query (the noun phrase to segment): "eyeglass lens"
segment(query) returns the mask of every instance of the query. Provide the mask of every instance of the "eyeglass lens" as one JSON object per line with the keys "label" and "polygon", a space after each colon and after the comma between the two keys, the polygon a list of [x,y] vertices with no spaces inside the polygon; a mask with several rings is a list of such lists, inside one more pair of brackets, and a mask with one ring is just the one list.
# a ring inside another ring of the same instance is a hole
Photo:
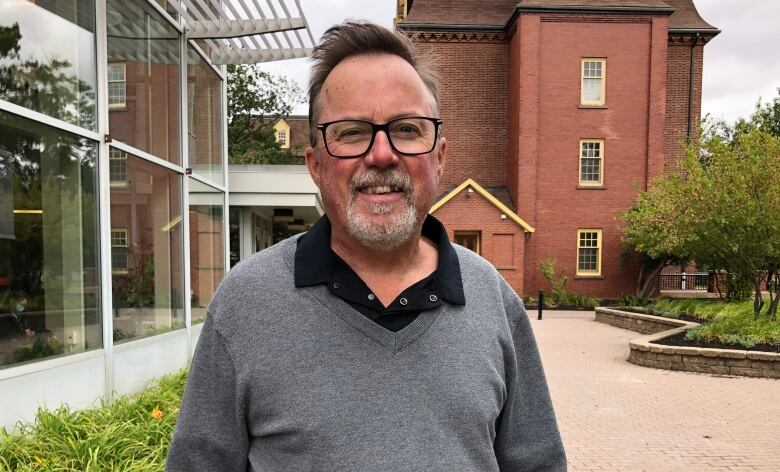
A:
{"label": "eyeglass lens", "polygon": [[[431,151],[435,145],[436,131],[435,123],[427,118],[400,118],[387,123],[389,143],[399,152],[406,154],[423,154]],[[353,120],[346,120],[330,123],[324,130],[327,148],[330,153],[335,156],[349,157],[361,155],[368,151],[374,135],[373,125],[368,122]]]}

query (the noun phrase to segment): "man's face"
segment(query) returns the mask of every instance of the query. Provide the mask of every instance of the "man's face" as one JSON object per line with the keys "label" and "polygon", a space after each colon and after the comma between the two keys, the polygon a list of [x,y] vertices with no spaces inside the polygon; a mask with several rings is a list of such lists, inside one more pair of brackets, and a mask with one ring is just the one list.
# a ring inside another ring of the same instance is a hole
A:
{"label": "man's face", "polygon": [[[317,145],[306,150],[306,161],[313,179],[320,189],[326,211],[332,223],[334,236],[346,236],[368,247],[389,250],[402,244],[418,233],[421,223],[434,201],[436,188],[444,166],[446,143],[442,137],[431,153],[411,156],[402,155],[393,150],[385,133],[380,130],[368,152],[361,157],[344,159],[331,156],[323,145],[321,132],[317,134]],[[350,119],[362,120],[380,124],[405,116],[436,116],[434,99],[412,66],[398,56],[386,54],[352,56],[339,63],[326,78],[319,99],[319,123]]]}

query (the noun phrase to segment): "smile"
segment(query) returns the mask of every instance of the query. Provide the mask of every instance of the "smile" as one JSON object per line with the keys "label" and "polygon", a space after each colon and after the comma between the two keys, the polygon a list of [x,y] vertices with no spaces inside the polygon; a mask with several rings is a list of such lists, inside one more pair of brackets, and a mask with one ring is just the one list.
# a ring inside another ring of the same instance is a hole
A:
{"label": "smile", "polygon": [[385,185],[386,186],[370,186],[359,188],[358,190],[360,193],[372,195],[375,194],[384,194],[397,192],[401,192],[404,190],[400,187],[393,187]]}

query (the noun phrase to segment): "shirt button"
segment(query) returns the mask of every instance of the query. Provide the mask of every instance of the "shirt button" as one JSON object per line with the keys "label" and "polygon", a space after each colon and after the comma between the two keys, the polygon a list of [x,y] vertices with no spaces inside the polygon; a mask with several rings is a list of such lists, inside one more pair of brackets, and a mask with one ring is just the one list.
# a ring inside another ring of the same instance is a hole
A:
{"label": "shirt button", "polygon": [[337,289],[341,287],[340,286],[338,283],[334,282],[333,284],[333,288]]}
{"label": "shirt button", "polygon": [[402,306],[406,306],[408,304],[408,300],[405,298],[401,298],[399,301],[399,302]]}
{"label": "shirt button", "polygon": [[435,302],[439,299],[438,298],[437,296],[432,294],[432,295],[429,296],[429,300],[432,302]]}
{"label": "shirt button", "polygon": [[369,293],[371,294],[367,294],[369,295],[367,296],[369,300],[373,301],[375,299],[375,295],[373,293]]}

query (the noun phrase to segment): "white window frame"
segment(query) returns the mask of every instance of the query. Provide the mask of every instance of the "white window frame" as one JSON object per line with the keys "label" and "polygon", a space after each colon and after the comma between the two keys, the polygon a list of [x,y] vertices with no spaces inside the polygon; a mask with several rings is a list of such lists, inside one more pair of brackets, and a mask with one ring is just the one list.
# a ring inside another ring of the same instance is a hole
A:
{"label": "white window frame", "polygon": [[[108,78],[108,85],[107,89],[108,91],[109,110],[116,109],[125,109],[127,106],[127,77],[126,62],[109,62],[107,70],[107,74],[110,78],[110,71],[112,67],[121,66],[123,80],[112,80]],[[110,85],[113,83],[120,83],[124,84],[124,94],[122,102],[111,103]]]}
{"label": "white window frame", "polygon": [[[110,241],[112,254],[111,255],[111,265],[113,274],[127,274],[129,266],[127,249],[128,247],[128,232],[127,228],[110,228]],[[115,248],[125,248],[125,267],[115,267],[113,257]],[[120,238],[123,242],[117,243]],[[118,238],[117,236],[121,234]]]}
{"label": "white window frame", "polygon": [[[584,106],[604,106],[606,103],[605,91],[606,93],[606,58],[581,58],[581,85],[580,104]],[[585,98],[585,79],[600,79],[600,98],[597,100],[590,100]],[[601,76],[599,77],[586,76],[586,63],[601,63]]]}
{"label": "white window frame", "polygon": [[287,130],[283,129],[279,129],[277,133],[277,141],[280,145],[281,147],[285,147],[287,144]]}
{"label": "white window frame", "polygon": [[[602,268],[601,258],[602,256],[603,236],[603,232],[601,229],[589,228],[577,229],[577,241],[576,246],[577,250],[576,275],[581,277],[596,276],[601,276]],[[581,261],[580,254],[580,249],[596,249],[596,270],[586,269],[581,269],[580,266]],[[582,235],[586,233],[591,233],[596,234],[596,246],[581,245],[582,239]]]}
{"label": "white window frame", "polygon": [[[580,186],[586,186],[599,187],[603,186],[604,180],[604,139],[580,139],[579,152],[578,180]],[[586,152],[585,145],[596,144],[597,146],[599,165],[598,176],[598,180],[582,180],[583,162],[584,159],[597,159],[594,157],[585,155]]]}
{"label": "white window frame", "polygon": [[[110,146],[109,151],[109,178],[111,186],[126,186],[128,181],[127,176],[127,158],[128,154],[124,151]],[[120,162],[123,168],[124,179],[114,179],[112,164],[113,166]]]}

